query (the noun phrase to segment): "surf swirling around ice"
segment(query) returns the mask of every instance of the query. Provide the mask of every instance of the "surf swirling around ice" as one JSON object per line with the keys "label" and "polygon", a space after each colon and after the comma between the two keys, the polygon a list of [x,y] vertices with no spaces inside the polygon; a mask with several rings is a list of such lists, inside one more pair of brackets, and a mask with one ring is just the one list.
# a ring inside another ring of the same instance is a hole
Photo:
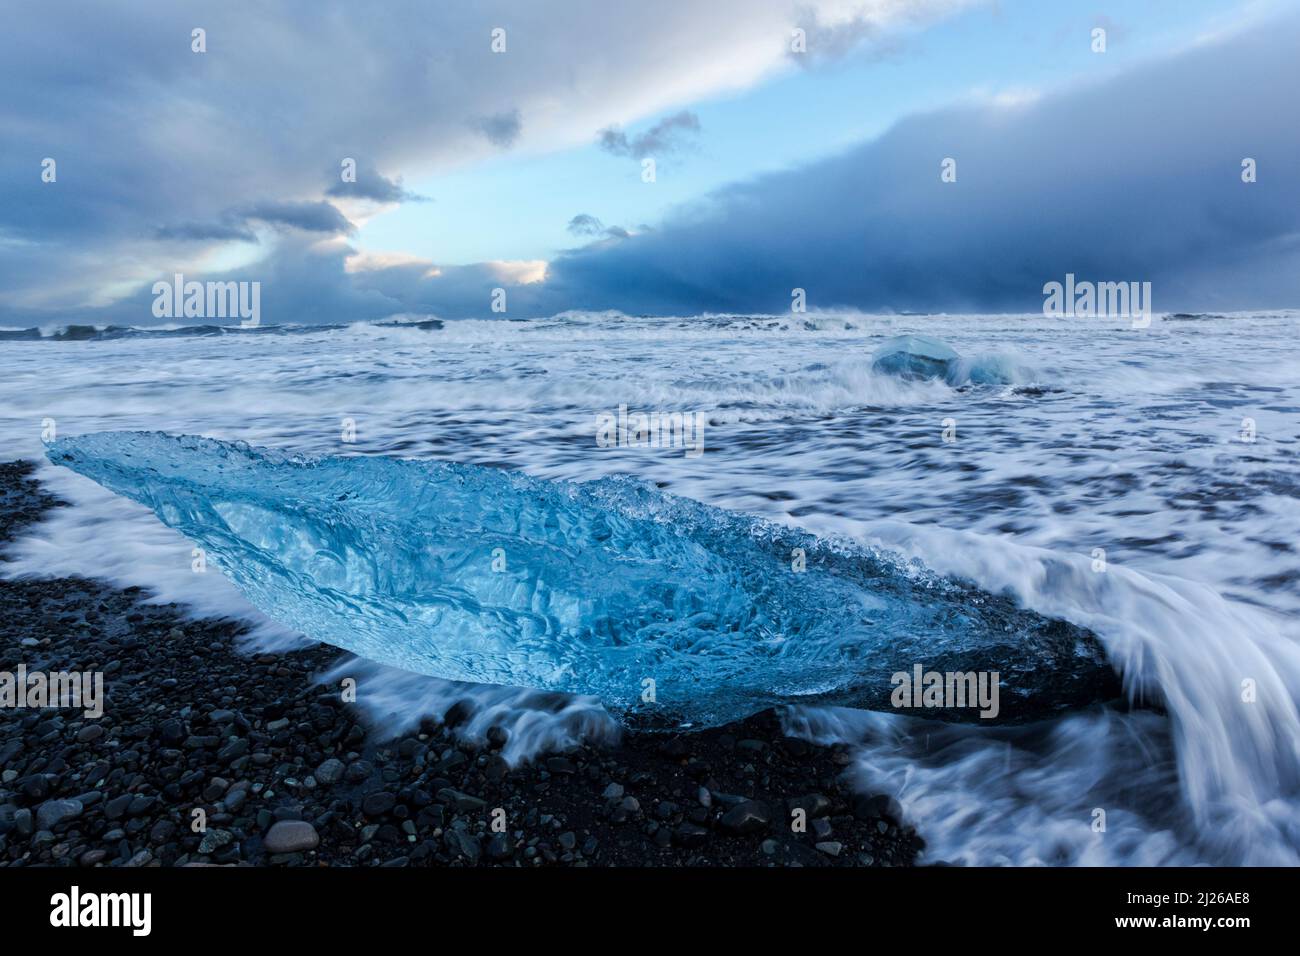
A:
{"label": "surf swirling around ice", "polygon": [[924,823],[928,859],[984,865],[1300,865],[1300,644],[1276,614],[1227,600],[1203,584],[1112,565],[1099,574],[1086,555],[1067,555],[976,534],[885,522],[847,528],[858,540],[924,556],[936,569],[1014,597],[1018,605],[1075,622],[1097,635],[1122,675],[1128,698],[1157,707],[1127,711],[1104,705],[1028,726],[989,728],[942,725],[899,715],[801,707],[787,717],[788,730],[815,740],[856,743],[856,780],[865,789],[892,793],[912,820]]}

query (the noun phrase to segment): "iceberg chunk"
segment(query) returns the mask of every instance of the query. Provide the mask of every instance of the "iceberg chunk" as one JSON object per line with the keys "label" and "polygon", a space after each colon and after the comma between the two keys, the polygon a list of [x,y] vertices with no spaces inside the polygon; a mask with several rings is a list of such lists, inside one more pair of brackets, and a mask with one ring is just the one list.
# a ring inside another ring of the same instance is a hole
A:
{"label": "iceberg chunk", "polygon": [[[296,457],[206,438],[137,432],[110,432],[61,439],[47,448],[49,458],[151,508],[161,520],[200,544],[257,608],[306,635],[385,664],[444,678],[597,695],[614,716],[658,726],[720,724],[775,704],[802,700],[891,710],[892,675],[922,663],[927,671],[998,671],[1001,678],[1001,718],[1015,720],[1118,694],[1118,685],[1094,637],[1077,627],[1018,609],[1011,601],[941,578],[883,552],[817,537],[672,496],[634,480],[550,481],[504,470],[452,463],[373,457]],[[926,716],[976,720],[976,710],[938,710]]]}
{"label": "iceberg chunk", "polygon": [[920,379],[949,379],[960,356],[945,344],[935,339],[917,335],[905,335],[892,338],[881,345],[874,354],[872,364],[873,370],[911,380]]}
{"label": "iceberg chunk", "polygon": [[1032,380],[1034,373],[1009,355],[988,354],[970,358],[961,356],[943,342],[920,335],[904,335],[889,339],[875,351],[872,362],[873,371],[910,380],[942,379],[954,387],[966,385],[1010,385]]}
{"label": "iceberg chunk", "polygon": [[954,366],[949,382],[955,386],[964,384],[979,385],[1013,385],[1028,384],[1036,379],[1038,373],[1011,355],[993,353],[981,355],[974,358],[963,358]]}

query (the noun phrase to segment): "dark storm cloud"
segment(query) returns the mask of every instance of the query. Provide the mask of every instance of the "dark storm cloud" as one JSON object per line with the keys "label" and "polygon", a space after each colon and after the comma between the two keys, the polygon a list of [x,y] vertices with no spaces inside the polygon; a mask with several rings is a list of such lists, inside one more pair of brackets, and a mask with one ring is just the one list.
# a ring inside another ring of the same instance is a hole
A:
{"label": "dark storm cloud", "polygon": [[[551,264],[547,290],[570,308],[620,308],[630,312],[779,311],[789,309],[791,288],[806,288],[810,304],[868,309],[1038,309],[1044,283],[1071,273],[1098,281],[1152,281],[1155,309],[1300,305],[1300,124],[1294,123],[1293,90],[1300,86],[1300,20],[1293,17],[1093,85],[1018,106],[967,106],[905,120],[880,138],[832,159],[726,188],[672,217],[654,232],[617,244],[599,244],[562,256]],[[1240,162],[1249,156],[1258,162],[1259,182],[1242,183]],[[957,160],[957,182],[940,182],[940,163],[947,156]]]}
{"label": "dark storm cloud", "polygon": [[571,219],[567,227],[567,231],[576,236],[585,237],[603,237],[607,239],[627,239],[632,235],[623,227],[615,225],[606,227],[598,218],[587,214],[579,214]]}
{"label": "dark storm cloud", "polygon": [[338,180],[326,191],[326,195],[342,198],[363,199],[383,204],[428,201],[428,198],[405,189],[400,178],[392,179],[385,176],[368,163],[358,163],[354,181],[344,180],[337,169],[330,174]]}
{"label": "dark storm cloud", "polygon": [[[808,65],[822,60],[841,57],[857,49],[866,48],[873,56],[882,57],[895,48],[886,45],[878,26],[868,18],[857,18],[844,23],[826,24],[813,11],[807,11],[801,21],[804,35],[803,50],[791,49],[791,57],[799,65]],[[898,42],[891,38],[889,44]]]}
{"label": "dark storm cloud", "polygon": [[582,236],[595,236],[603,232],[605,228],[603,224],[598,218],[584,213],[572,217],[566,228],[572,234]]}
{"label": "dark storm cloud", "polygon": [[852,56],[877,60],[897,56],[907,45],[910,32],[906,27],[918,27],[969,4],[945,0],[911,0],[888,8],[890,16],[884,16],[881,9],[864,8],[853,15],[848,8],[833,8],[828,12],[809,2],[795,3],[795,22],[802,33],[802,49],[796,49],[792,34],[789,55],[798,65],[807,67],[813,64]]}
{"label": "dark storm cloud", "polygon": [[330,234],[346,234],[355,231],[355,226],[331,203],[324,201],[307,201],[287,202],[262,202],[249,207],[243,215],[248,219],[258,220],[273,225],[286,226],[306,231]]}
{"label": "dark storm cloud", "polygon": [[690,137],[700,132],[701,126],[698,116],[690,111],[682,111],[658,122],[643,134],[629,139],[625,131],[612,127],[601,130],[598,134],[598,143],[601,148],[613,155],[630,157],[636,159],[667,155],[681,150]]}
{"label": "dark storm cloud", "polygon": [[257,242],[256,236],[245,224],[229,222],[215,222],[211,223],[182,223],[159,227],[155,234],[156,238],[164,240],[215,241],[230,241]]}
{"label": "dark storm cloud", "polygon": [[268,202],[254,204],[239,212],[228,212],[217,221],[175,223],[156,229],[155,238],[163,240],[220,241],[258,242],[250,223],[257,221],[272,226],[293,228],[328,235],[349,234],[355,231],[355,226],[333,205],[324,201]]}
{"label": "dark storm cloud", "polygon": [[522,123],[519,111],[517,109],[477,118],[472,125],[489,140],[492,144],[504,149],[513,146],[518,139],[522,129]]}

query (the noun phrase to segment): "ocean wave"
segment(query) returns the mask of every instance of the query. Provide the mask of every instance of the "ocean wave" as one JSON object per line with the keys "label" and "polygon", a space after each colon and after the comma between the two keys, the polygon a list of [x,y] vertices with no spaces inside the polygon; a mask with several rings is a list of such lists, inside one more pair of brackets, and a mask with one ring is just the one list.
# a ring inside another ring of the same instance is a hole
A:
{"label": "ocean wave", "polygon": [[[865,313],[847,309],[815,310],[799,313],[749,314],[718,313],[672,316],[628,315],[618,311],[570,310],[544,317],[501,316],[490,318],[445,319],[437,315],[398,313],[380,318],[343,323],[266,323],[246,328],[237,323],[200,322],[192,325],[174,322],[144,325],[88,324],[52,324],[28,327],[0,327],[0,342],[41,340],[55,342],[109,341],[139,337],[206,337],[213,336],[354,334],[374,329],[377,339],[404,332],[445,332],[454,341],[497,341],[519,335],[546,341],[556,336],[652,338],[669,334],[708,337],[727,330],[738,334],[889,335],[910,332],[928,334],[931,329],[948,325],[954,317],[943,313]],[[1061,327],[1063,320],[1036,313],[996,313],[956,316],[988,331],[1031,331]],[[1269,321],[1292,324],[1300,315],[1298,310],[1240,312],[1170,313],[1153,315],[1153,323]],[[1126,329],[1129,320],[1100,318],[1071,320],[1099,330]]]}

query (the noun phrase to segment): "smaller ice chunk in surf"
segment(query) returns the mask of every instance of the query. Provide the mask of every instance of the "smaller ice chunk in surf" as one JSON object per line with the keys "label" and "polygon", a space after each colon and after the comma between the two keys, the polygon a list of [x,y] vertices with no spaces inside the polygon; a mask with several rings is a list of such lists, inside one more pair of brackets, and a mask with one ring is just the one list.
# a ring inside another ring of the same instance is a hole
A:
{"label": "smaller ice chunk in surf", "polygon": [[904,335],[889,339],[878,348],[874,354],[872,364],[873,370],[908,380],[933,379],[948,379],[955,373],[959,355],[945,344],[935,339],[917,335]]}

